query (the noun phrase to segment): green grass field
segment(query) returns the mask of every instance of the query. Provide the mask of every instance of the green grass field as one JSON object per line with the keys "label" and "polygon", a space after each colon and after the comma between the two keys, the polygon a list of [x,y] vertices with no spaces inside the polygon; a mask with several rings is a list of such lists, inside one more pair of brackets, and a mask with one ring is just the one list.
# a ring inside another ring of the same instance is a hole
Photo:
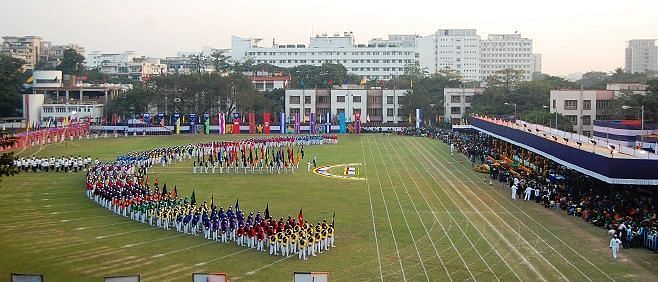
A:
{"label": "green grass field", "polygon": [[[593,227],[577,218],[545,209],[538,204],[511,200],[508,192],[498,185],[490,186],[484,175],[475,173],[467,162],[460,163],[461,156],[450,156],[448,147],[436,140],[424,138],[376,135],[340,136],[340,144],[308,147],[307,156],[317,155],[319,164],[364,163],[359,174],[367,181],[333,179],[306,172],[305,160],[297,175],[193,175],[190,162],[152,169],[151,174],[170,187],[177,184],[179,195],[189,195],[195,190],[198,201],[213,198],[223,206],[233,205],[238,197],[244,211],[263,211],[268,202],[272,216],[295,216],[301,207],[308,221],[331,220],[332,213],[336,212],[336,248],[305,261],[292,257],[271,256],[241,247],[204,240],[202,235],[195,237],[158,229],[120,217],[98,206],[84,196],[84,175],[80,173],[26,173],[2,179],[0,191],[0,279],[7,279],[10,273],[43,273],[47,281],[99,281],[102,276],[140,274],[144,281],[178,280],[190,281],[193,272],[226,272],[231,280],[290,281],[294,271],[329,271],[331,280],[346,281],[378,280],[397,281],[439,281],[456,280],[509,281],[561,280],[582,281],[633,280],[658,280],[658,259],[646,249],[623,250],[619,260],[611,260],[605,230]],[[167,137],[135,137],[75,141],[22,151],[21,155],[88,155],[109,161],[123,152],[208,140],[219,140],[217,136],[171,136]]]}

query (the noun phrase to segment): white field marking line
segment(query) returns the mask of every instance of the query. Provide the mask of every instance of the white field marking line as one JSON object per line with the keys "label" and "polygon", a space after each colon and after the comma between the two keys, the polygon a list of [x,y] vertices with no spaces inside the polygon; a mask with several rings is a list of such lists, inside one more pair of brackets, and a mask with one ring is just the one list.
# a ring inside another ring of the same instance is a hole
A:
{"label": "white field marking line", "polygon": [[57,263],[59,264],[64,264],[75,263],[86,260],[89,260],[109,255],[113,255],[118,253],[121,251],[117,250],[113,250],[115,251],[110,251],[103,253],[103,252],[91,255],[88,255],[80,257],[76,257],[75,259],[69,260],[64,260]]}
{"label": "white field marking line", "polygon": [[80,192],[78,191],[63,191],[61,192],[48,192],[38,193],[41,195],[45,195],[62,194],[80,194]]}
{"label": "white field marking line", "polygon": [[43,206],[48,208],[51,207],[67,206],[70,205],[79,205],[83,203],[66,203],[68,204],[63,204],[51,205],[47,205]]}
{"label": "white field marking line", "polygon": [[[471,217],[466,216],[467,213],[477,213],[475,212],[466,212],[462,211],[458,212],[450,212],[445,205],[441,199],[432,188],[430,184],[425,177],[421,177],[429,189],[444,209],[445,211],[456,224],[468,240],[468,238],[465,233],[457,223],[455,218],[452,215],[452,213],[459,213],[463,214],[466,219],[470,224],[473,228],[480,236],[489,246],[491,250],[485,254],[485,255],[493,251],[507,267],[516,277],[519,281],[523,281],[498,251],[482,233],[476,226],[470,218]],[[407,151],[413,155],[416,160],[421,163],[420,159],[406,146],[401,146],[407,148]],[[452,197],[448,194],[444,192],[455,206],[458,206]],[[493,273],[497,280],[499,280],[499,276],[495,274],[486,261],[485,262],[492,273]],[[424,170],[431,175],[431,172],[427,169],[428,168],[424,166],[419,168]],[[476,250],[484,262],[483,256],[479,254],[473,243],[471,243],[472,248]],[[442,185],[434,179],[436,183],[440,188],[444,185]],[[395,142],[399,145],[400,143],[397,138]],[[414,165],[418,170],[419,167],[420,166]]]}
{"label": "white field marking line", "polygon": [[98,218],[105,217],[116,216],[111,214],[110,214],[108,215],[103,215],[88,217],[81,218],[69,219],[64,219],[58,221],[60,222],[65,222],[78,221],[82,220]]}
{"label": "white field marking line", "polygon": [[[514,251],[517,256],[521,258],[528,267],[543,281],[548,281],[538,271],[534,266],[534,265],[529,262],[524,255],[520,253],[518,249],[494,226],[489,220],[480,213],[477,214],[483,219],[490,228],[506,243],[509,248]],[[446,175],[434,165],[428,157],[420,151],[419,147],[415,147],[416,151],[421,154],[426,161],[431,164],[434,169],[445,179],[447,179]],[[478,211],[474,205],[459,192],[453,183],[448,183],[453,189],[473,210]],[[428,169],[429,174],[440,187],[442,185],[438,182],[432,173]],[[454,202],[451,196],[448,197]]]}
{"label": "white field marking line", "polygon": [[[518,236],[516,237],[525,243],[525,244],[550,266],[565,280],[569,281],[569,279],[553,264],[523,237],[520,232],[510,226],[507,221],[503,220],[499,215],[494,213],[493,215],[497,217],[501,220],[503,224],[507,226],[510,231],[514,232]],[[493,212],[489,204],[486,203],[479,197],[466,185],[462,184],[466,191],[467,190],[481,202],[486,208]],[[432,155],[432,158],[436,161],[453,177],[457,178],[457,176],[443,164],[441,162],[438,158]],[[431,152],[423,146],[423,148],[427,153]],[[464,197],[464,195],[460,193],[460,196]],[[430,163],[434,166],[434,163]],[[526,228],[530,229],[526,225]],[[467,176],[462,173],[465,177]],[[455,186],[451,184],[453,187]]]}
{"label": "white field marking line", "polygon": [[394,243],[398,260],[403,278],[405,282],[407,281],[402,262],[396,238],[394,233],[388,208],[385,198],[381,181],[378,171],[375,165],[375,161],[374,154],[372,150],[370,142],[370,138],[368,138],[368,145],[371,157],[373,161],[373,167],[377,178],[385,209],[386,210],[387,218]]}
{"label": "white field marking line", "polygon": [[185,279],[186,278],[188,278],[189,273],[199,272],[197,271],[190,271],[195,267],[193,266],[185,266],[187,267],[178,268],[167,272],[163,272],[158,274],[157,275],[148,277],[148,279],[143,279],[146,281],[153,280],[157,281],[161,281],[166,280],[166,281],[173,280],[174,278],[174,274],[184,272]]}
{"label": "white field marking line", "polygon": [[217,243],[214,241],[210,241],[208,242],[207,242],[192,246],[176,250],[164,253],[162,253],[151,256],[153,258],[157,258],[161,257],[174,253],[176,253],[191,249],[199,247],[213,243]]}
{"label": "white field marking line", "polygon": [[93,208],[83,209],[76,210],[64,211],[58,211],[48,213],[50,214],[56,214],[67,213],[71,213],[83,211],[94,210],[98,210],[98,208],[96,207],[91,207]]}
{"label": "white field marking line", "polygon": [[[556,250],[547,242],[540,236],[529,228],[526,224],[521,221],[511,212],[506,207],[496,200],[480,186],[483,183],[479,182],[474,182],[475,186],[486,194],[489,198],[495,202],[501,207],[505,209],[511,215],[525,227],[533,233],[539,240],[545,244],[552,250],[562,258],[588,280],[593,281],[590,277],[584,273],[569,260]],[[613,281],[615,280],[609,276],[598,267],[592,263],[578,252],[575,251],[572,247],[562,240],[552,232],[543,225],[538,222],[524,211],[520,208],[519,208],[517,204],[512,202],[511,200],[497,192],[495,194],[499,195],[508,202],[516,209],[534,222],[543,229],[551,234],[554,238],[558,239],[561,243],[579,256],[585,261],[586,261],[609,279]],[[440,154],[442,153],[434,149],[432,150],[436,151]],[[462,172],[465,177],[469,177],[467,175]]]}
{"label": "white field marking line", "polygon": [[[173,269],[175,269],[183,265],[178,263],[177,264],[173,264],[165,267],[163,268],[156,268],[150,271],[146,272],[140,274],[140,278],[144,279],[145,280],[152,279],[152,275],[156,273],[161,273],[168,270]],[[153,260],[150,261],[153,262]]]}
{"label": "white field marking line", "polygon": [[110,237],[118,236],[126,234],[134,233],[139,232],[156,229],[158,227],[151,227],[153,228],[148,228],[136,230],[124,232],[112,234],[99,236],[96,236],[95,239],[102,239]]}
{"label": "white field marking line", "polygon": [[115,260],[114,262],[110,264],[106,264],[105,266],[98,268],[95,267],[93,268],[82,271],[83,274],[89,275],[93,273],[100,273],[100,271],[106,272],[106,271],[110,269],[114,269],[116,267],[120,269],[122,267],[121,266],[134,264],[138,264],[146,260],[146,258],[144,258],[134,259],[138,257],[130,256],[132,257],[127,258],[125,258],[129,260],[124,261],[122,261],[126,259],[122,258],[117,262]]}
{"label": "white field marking line", "polygon": [[[421,256],[417,245],[412,232],[401,202],[391,178],[390,173],[387,166],[382,154],[379,146],[377,146],[377,142],[375,140],[375,144],[380,158],[384,164],[385,171],[392,189],[396,198],[402,214],[406,226],[411,238],[413,244],[416,250],[416,252],[420,261],[421,266],[425,274],[427,281],[430,280]],[[430,235],[429,239],[433,245],[433,242]],[[423,227],[424,225],[421,218],[421,220]],[[415,206],[412,199],[412,204]]]}
{"label": "white field marking line", "polygon": [[96,225],[92,226],[80,227],[75,228],[74,230],[83,230],[96,228],[101,227],[113,226],[118,225],[127,224],[133,222],[131,221],[125,221],[127,222],[111,223],[113,224]]}
{"label": "white field marking line", "polygon": [[127,244],[121,247],[122,248],[128,248],[136,246],[154,242],[169,239],[179,237],[186,235],[187,234],[179,234],[177,235],[166,237],[150,240],[137,243],[129,244]]}
{"label": "white field marking line", "polygon": [[86,257],[91,255],[103,253],[112,251],[112,249],[108,247],[101,247],[103,248],[99,248],[90,250],[85,250],[67,254],[65,254],[53,257],[53,259],[49,259],[48,262],[53,262],[56,264],[78,259],[82,260]]}
{"label": "white field marking line", "polygon": [[[416,206],[413,198],[412,198],[406,185],[400,174],[399,170],[394,169],[412,204],[416,213],[420,220],[421,224],[425,230],[428,237],[438,259],[440,263],[444,268],[449,279],[451,282],[453,280],[448,270],[446,265],[440,255],[432,239]],[[459,258],[466,267],[472,278],[475,280],[472,273],[460,253],[457,249],[455,245],[450,236],[446,236],[452,247],[457,253]],[[414,180],[414,184],[415,184],[418,191],[421,195],[431,211],[433,212],[433,210],[429,203]],[[445,235],[447,233],[443,225],[433,213],[434,220],[439,224]],[[387,155],[392,164],[394,162],[389,151],[387,151]],[[392,144],[389,139],[390,148],[394,150]],[[405,165],[402,165],[406,170],[408,174],[409,172]],[[402,159],[398,156],[398,160],[402,163]],[[389,180],[393,186],[393,184],[391,180],[389,175]],[[426,276],[428,280],[427,272],[425,272]],[[387,174],[389,174],[388,169],[387,170]],[[382,139],[380,136],[378,139]],[[385,163],[382,157],[382,161]]]}
{"label": "white field marking line", "polygon": [[[133,256],[129,256],[125,257],[122,256],[118,258],[111,260],[104,260],[97,263],[93,266],[91,272],[95,272],[97,270],[103,269],[108,265],[110,265],[110,267],[114,264],[118,263],[122,261],[127,260],[131,261],[136,259],[139,257]],[[75,272],[81,271],[84,273],[86,268],[86,271],[90,271],[86,265],[84,266],[71,269]]]}
{"label": "white field marking line", "polygon": [[[468,242],[478,255],[485,264],[488,270],[493,273],[497,280],[500,281],[490,266],[474,245],[472,241],[468,237],[465,232],[457,222],[451,214],[449,214],[450,217],[455,223]],[[422,192],[419,185],[417,183],[406,165],[402,165],[405,169],[407,173],[412,180],[418,191],[421,195],[432,213],[432,216],[438,221],[433,209]],[[476,280],[468,265],[463,258],[461,254],[454,243],[448,235],[448,239],[457,253],[460,258],[473,279]],[[388,140],[389,144],[394,148],[402,148],[401,144],[397,138],[395,140],[397,146],[393,146],[393,144],[389,138]],[[397,152],[398,160],[402,163],[402,159],[400,156],[401,150],[394,150]],[[439,198],[440,203],[447,212],[447,209]],[[428,189],[432,190],[430,185],[426,182]],[[402,179],[398,171],[398,175],[402,181]],[[402,182],[402,183],[406,190],[406,185]],[[391,157],[391,163],[393,160]],[[410,152],[412,155],[414,154]]]}
{"label": "white field marking line", "polygon": [[80,254],[86,253],[92,251],[105,250],[109,250],[110,248],[106,246],[103,246],[98,248],[87,250],[79,250],[67,253],[60,254],[46,258],[47,261],[53,261],[53,260],[69,256],[76,256]]}
{"label": "white field marking line", "polygon": [[42,252],[43,251],[49,251],[58,250],[58,251],[63,248],[74,246],[78,245],[83,242],[82,240],[70,241],[63,240],[61,241],[45,242],[38,244],[33,244],[29,246],[24,246],[27,248],[31,248],[27,251],[38,254]]}
{"label": "white field marking line", "polygon": [[54,223],[45,223],[42,225],[9,225],[1,226],[0,229],[5,229],[2,231],[9,231],[7,232],[0,232],[0,234],[8,234],[12,233],[12,234],[16,231],[22,232],[24,231],[28,231],[36,229],[38,230],[41,229],[48,227],[52,227],[57,226],[57,223],[52,222]]}
{"label": "white field marking line", "polygon": [[261,270],[271,266],[277,263],[290,258],[293,257],[294,257],[294,255],[292,256],[288,256],[284,258],[278,260],[269,264],[256,269],[248,272],[246,273],[245,274],[250,276],[255,274],[257,272]]}
{"label": "white field marking line", "polygon": [[150,261],[146,261],[139,264],[134,264],[121,267],[117,268],[112,268],[104,272],[107,274],[114,273],[127,273],[128,271],[129,270],[138,268],[145,269],[145,267],[154,263],[156,262],[153,260],[148,260]]}
{"label": "white field marking line", "polygon": [[[383,281],[383,276],[381,258],[376,229],[375,219],[371,193],[370,183],[367,176],[368,170],[366,166],[366,171],[364,174],[366,181],[370,207],[374,236],[376,245],[376,249],[380,276],[380,280]],[[363,143],[363,137],[359,137],[362,150],[363,159],[364,167],[366,163],[365,149]]]}
{"label": "white field marking line", "polygon": [[211,259],[211,260],[195,264],[195,266],[202,266],[212,262],[226,258],[243,252],[250,250],[249,248],[242,250],[225,255],[217,258]]}

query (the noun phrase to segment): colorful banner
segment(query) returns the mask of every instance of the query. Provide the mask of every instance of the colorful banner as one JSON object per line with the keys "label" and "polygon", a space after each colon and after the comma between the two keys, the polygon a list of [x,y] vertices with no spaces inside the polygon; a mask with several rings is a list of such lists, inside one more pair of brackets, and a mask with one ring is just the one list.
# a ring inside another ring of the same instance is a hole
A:
{"label": "colorful banner", "polygon": [[211,122],[210,114],[208,113],[204,113],[203,116],[204,132],[205,134],[209,134],[210,132],[210,120]]}
{"label": "colorful banner", "polygon": [[416,127],[417,129],[421,127],[422,123],[422,113],[421,109],[417,108],[415,112],[416,112],[416,122],[415,120]]}
{"label": "colorful banner", "polygon": [[196,119],[197,117],[195,113],[193,113],[189,114],[189,116],[190,121],[189,124],[189,133],[192,134],[196,134]]}
{"label": "colorful banner", "polygon": [[295,134],[300,134],[301,123],[300,119],[301,115],[298,111],[294,116],[294,130]]}
{"label": "colorful banner", "polygon": [[286,134],[286,117],[285,112],[280,112],[280,134]]}
{"label": "colorful banner", "polygon": [[225,134],[226,127],[226,123],[225,118],[226,118],[226,114],[222,112],[221,111],[218,115],[218,118],[219,134]]}
{"label": "colorful banner", "polygon": [[269,112],[265,112],[263,115],[264,121],[264,134],[270,134],[270,114]]}
{"label": "colorful banner", "polygon": [[310,125],[309,123],[310,128],[309,132],[312,134],[316,134],[316,118],[315,113],[311,112],[310,115]]}
{"label": "colorful banner", "polygon": [[232,130],[233,128],[233,134],[240,134],[240,115],[236,112],[234,113],[233,114],[233,125]]}
{"label": "colorful banner", "polygon": [[338,114],[339,122],[339,126],[340,130],[338,131],[342,134],[345,134],[347,130],[346,122],[345,118],[345,114],[346,113],[342,112]]}
{"label": "colorful banner", "polygon": [[176,134],[180,134],[180,114],[178,113],[174,113],[174,116],[175,130],[174,130]]}
{"label": "colorful banner", "polygon": [[255,114],[254,112],[250,112],[248,113],[249,127],[249,133],[251,134],[255,134],[256,132],[256,121]]}
{"label": "colorful banner", "polygon": [[330,133],[331,129],[331,113],[329,112],[326,113],[325,126],[325,133]]}
{"label": "colorful banner", "polygon": [[142,115],[142,119],[144,123],[149,124],[151,123],[151,115],[149,113],[145,113]]}
{"label": "colorful banner", "polygon": [[166,125],[165,114],[163,113],[158,113],[157,118],[157,119],[159,125],[164,127]]}

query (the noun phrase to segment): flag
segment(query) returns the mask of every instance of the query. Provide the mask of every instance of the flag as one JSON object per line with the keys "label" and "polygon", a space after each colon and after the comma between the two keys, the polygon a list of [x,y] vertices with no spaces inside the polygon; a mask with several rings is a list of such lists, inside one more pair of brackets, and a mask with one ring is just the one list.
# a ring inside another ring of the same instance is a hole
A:
{"label": "flag", "polygon": [[236,212],[240,210],[239,205],[239,199],[236,199],[235,210]]}
{"label": "flag", "polygon": [[211,202],[210,207],[212,208],[214,205],[214,195],[211,195]]}
{"label": "flag", "polygon": [[269,203],[266,204],[266,210],[265,208],[264,215],[265,219],[266,219],[270,218],[269,205]]}
{"label": "flag", "polygon": [[211,122],[210,114],[208,113],[204,113],[203,117],[204,119],[204,132],[205,134],[209,134],[210,132],[210,120]]}
{"label": "flag", "polygon": [[180,125],[181,123],[180,118],[180,114],[178,113],[174,113],[175,127],[175,132],[176,134],[180,134]]}
{"label": "flag", "polygon": [[359,84],[361,85],[365,85],[367,82],[367,78],[364,76],[360,82]]}
{"label": "flag", "polygon": [[301,226],[303,226],[304,222],[302,211],[301,207],[299,213],[297,217],[298,221],[298,225]]}
{"label": "flag", "polygon": [[286,121],[285,119],[286,117],[285,112],[280,112],[280,134],[284,134],[286,133],[285,129],[286,125]]}
{"label": "flag", "polygon": [[335,213],[334,211],[332,218],[332,224],[331,224],[335,229]]}
{"label": "flag", "polygon": [[177,189],[175,185],[174,191],[172,193],[172,198],[176,198],[177,196]]}
{"label": "flag", "polygon": [[218,118],[219,134],[225,134],[225,113],[221,112],[218,114]]}
{"label": "flag", "polygon": [[195,192],[193,189],[193,192],[191,196],[191,200],[190,200],[192,205],[194,206],[196,205],[196,201]]}
{"label": "flag", "polygon": [[165,182],[163,187],[162,194],[163,195],[167,195],[167,187],[166,182]]}

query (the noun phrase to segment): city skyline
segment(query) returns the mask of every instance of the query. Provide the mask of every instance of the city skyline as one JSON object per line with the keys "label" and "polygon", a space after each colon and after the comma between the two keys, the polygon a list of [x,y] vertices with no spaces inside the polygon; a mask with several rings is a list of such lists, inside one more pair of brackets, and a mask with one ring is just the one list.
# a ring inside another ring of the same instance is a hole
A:
{"label": "city skyline", "polygon": [[[21,20],[25,16],[10,9],[0,10],[0,36],[38,35],[55,44],[75,43],[84,46],[88,52],[95,50],[114,52],[134,50],[143,55],[154,57],[175,56],[177,51],[199,51],[204,45],[219,48],[231,48],[231,35],[264,38],[264,45],[270,45],[273,37],[280,44],[307,44],[310,37],[316,34],[352,31],[360,44],[372,38],[386,38],[388,34],[414,34],[426,36],[441,28],[474,28],[482,38],[495,33],[519,33],[533,40],[534,52],[542,54],[543,73],[562,75],[593,70],[610,71],[624,66],[624,51],[627,40],[658,38],[658,18],[650,14],[658,8],[658,3],[646,1],[630,5],[609,1],[599,1],[596,6],[578,2],[574,3],[561,0],[548,7],[531,7],[525,2],[516,0],[492,3],[424,3],[420,1],[406,1],[404,5],[391,5],[379,2],[360,2],[334,1],[332,7],[325,7],[320,3],[308,3],[301,1],[256,1],[248,7],[238,1],[219,3],[208,1],[170,1],[165,4],[150,0],[135,3],[125,0],[113,1],[111,5],[101,5],[79,0],[72,1],[23,3],[10,1],[17,8],[30,10],[30,21]],[[73,17],[57,17],[61,25],[49,23],[52,11],[77,11]]]}

